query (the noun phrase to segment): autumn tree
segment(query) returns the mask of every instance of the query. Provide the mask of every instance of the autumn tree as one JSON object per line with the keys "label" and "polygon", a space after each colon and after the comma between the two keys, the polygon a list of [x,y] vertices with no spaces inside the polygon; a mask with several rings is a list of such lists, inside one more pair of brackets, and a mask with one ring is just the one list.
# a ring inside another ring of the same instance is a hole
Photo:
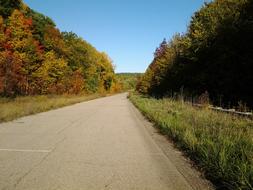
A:
{"label": "autumn tree", "polygon": [[0,93],[5,96],[9,96],[12,97],[20,93],[24,87],[23,85],[25,81],[25,79],[22,73],[22,62],[19,57],[19,56],[14,53],[10,51],[6,50],[1,52],[0,53]]}
{"label": "autumn tree", "polygon": [[[11,28],[7,27],[3,24],[3,20],[1,17],[0,26],[0,35],[2,36],[1,41],[1,48],[0,55],[1,53],[0,66],[0,92],[2,95],[9,96],[13,96],[20,93],[24,89],[25,77],[23,73],[23,68],[22,55],[17,51],[15,51],[14,45],[19,45],[12,41],[15,37],[15,33],[14,29],[12,32]],[[17,12],[12,14],[13,15],[18,14]]]}
{"label": "autumn tree", "polygon": [[22,0],[0,0],[0,15],[4,18],[8,18],[12,13],[15,9],[20,9],[22,5]]}
{"label": "autumn tree", "polygon": [[114,73],[111,59],[109,57],[105,52],[101,52],[103,53],[100,53],[100,60],[99,64],[100,70],[100,77],[102,84],[101,88],[102,87],[105,91],[111,90],[110,89],[114,80]]}
{"label": "autumn tree", "polygon": [[33,72],[35,72],[39,67],[42,60],[42,56],[43,52],[40,48],[40,43],[33,38],[32,27],[32,18],[26,18],[23,13],[17,10],[14,10],[11,16],[9,17],[7,27],[6,29],[9,34],[9,38],[8,40],[10,44],[10,49],[17,54],[22,62],[22,73],[26,79],[26,81],[24,85],[24,89],[19,93],[24,94],[28,94],[32,93],[34,85],[35,80],[33,77]]}
{"label": "autumn tree", "polygon": [[41,45],[44,46],[46,45],[45,39],[44,39],[46,31],[47,33],[48,31],[49,26],[52,27],[56,27],[56,26],[52,19],[44,15],[33,10],[28,7],[26,12],[26,16],[30,18],[32,18],[33,23],[32,27],[33,37],[38,41],[40,41]]}
{"label": "autumn tree", "polygon": [[34,74],[38,79],[40,81],[41,91],[42,94],[53,93],[61,93],[67,90],[66,87],[63,82],[66,77],[67,79],[68,70],[67,63],[64,59],[60,58],[57,58],[56,53],[55,55],[54,51],[49,51],[51,52],[47,52],[44,56],[44,60],[41,66]]}
{"label": "autumn tree", "polygon": [[108,56],[104,53],[99,52],[96,48],[72,32],[61,32],[56,28],[55,24],[50,18],[31,9],[20,0],[14,1],[10,0],[1,1],[0,8],[0,95],[9,96],[42,94],[55,93],[59,94],[66,93],[80,93],[84,91],[88,93],[103,91],[104,92],[111,91],[112,86],[117,87],[112,62]]}
{"label": "autumn tree", "polygon": [[71,85],[68,91],[71,94],[78,94],[84,90],[84,87],[85,81],[83,77],[82,69],[81,68],[77,70],[73,71],[70,79]]}

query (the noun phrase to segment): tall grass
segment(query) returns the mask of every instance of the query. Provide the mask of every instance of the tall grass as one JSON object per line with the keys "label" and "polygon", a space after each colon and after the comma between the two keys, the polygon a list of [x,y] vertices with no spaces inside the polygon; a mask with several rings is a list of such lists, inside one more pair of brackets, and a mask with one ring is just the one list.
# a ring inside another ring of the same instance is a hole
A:
{"label": "tall grass", "polygon": [[42,95],[38,96],[34,96],[18,97],[14,99],[6,98],[0,98],[0,122],[4,122],[8,121],[24,116],[33,114],[50,110],[77,103],[97,98],[103,96],[98,94],[94,94],[92,95],[52,95],[44,96]]}
{"label": "tall grass", "polygon": [[187,155],[191,157],[205,174],[207,178],[213,181],[217,185],[218,189],[228,189],[249,190],[253,190],[253,121],[245,118],[241,118],[224,113],[220,113],[206,109],[196,109],[182,102],[169,99],[156,99],[132,93],[130,95],[130,99],[146,116],[148,118],[153,121],[158,128],[165,134],[172,138],[177,146],[185,151]]}

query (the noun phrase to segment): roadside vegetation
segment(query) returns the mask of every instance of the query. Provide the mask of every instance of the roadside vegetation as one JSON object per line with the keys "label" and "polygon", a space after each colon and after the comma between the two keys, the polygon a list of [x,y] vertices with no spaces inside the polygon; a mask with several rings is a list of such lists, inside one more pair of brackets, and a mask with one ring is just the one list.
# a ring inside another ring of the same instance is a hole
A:
{"label": "roadside vegetation", "polygon": [[21,0],[1,0],[0,7],[0,96],[5,97],[26,96],[56,94],[102,93],[116,91],[118,90],[117,82],[115,78],[114,67],[110,58],[105,52],[100,52],[89,43],[72,32],[61,32],[56,26],[53,20],[46,16],[30,8]]}
{"label": "roadside vegetation", "polygon": [[195,108],[188,104],[181,101],[168,98],[158,99],[136,93],[130,93],[130,99],[134,104],[149,120],[153,121],[156,127],[160,129],[160,131],[174,141],[177,147],[184,151],[197,165],[204,173],[206,177],[212,181],[217,185],[217,189],[222,189],[253,190],[253,121],[248,119],[234,116],[229,114],[217,112],[203,108]]}
{"label": "roadside vegetation", "polygon": [[44,111],[99,97],[104,94],[113,93],[120,91],[119,83],[117,81],[112,61],[108,55],[104,52],[100,52],[89,43],[72,32],[61,32],[52,19],[30,8],[21,0],[1,0],[0,3],[0,122],[8,121],[19,117]]}
{"label": "roadside vegetation", "polygon": [[7,98],[0,98],[0,123],[8,121],[19,118],[20,117],[38,113],[58,108],[65,106],[90,100],[101,97],[106,95],[97,94],[94,94],[90,95],[41,95],[35,96],[17,97],[13,99]]}
{"label": "roadside vegetation", "polygon": [[125,91],[134,90],[136,87],[137,82],[141,76],[143,74],[139,73],[117,73],[116,76],[117,81],[119,84],[121,88],[121,91]]}
{"label": "roadside vegetation", "polygon": [[137,86],[138,91],[140,92],[158,97],[169,96],[173,97],[177,94],[182,94],[190,98],[197,98],[207,91],[212,104],[222,107],[234,108],[243,106],[253,110],[253,73],[253,66],[252,62],[253,58],[253,0],[214,0],[206,2],[199,11],[195,12],[188,26],[187,31],[183,34],[176,34],[170,41],[164,40],[156,50],[154,54],[154,59],[139,82]]}
{"label": "roadside vegetation", "polygon": [[[253,109],[253,93],[252,89],[253,83],[253,45],[253,0],[213,0],[205,3],[192,17],[186,32],[182,34],[175,34],[173,38],[168,41],[164,39],[154,53],[154,59],[138,82],[136,88],[139,94],[131,94],[130,99],[162,132],[174,140],[175,144],[194,160],[207,177],[217,184],[218,189],[241,190],[253,190],[253,120],[215,111],[205,108],[202,103],[240,111],[249,111]],[[196,108],[184,102],[183,99],[198,104],[204,108]]]}

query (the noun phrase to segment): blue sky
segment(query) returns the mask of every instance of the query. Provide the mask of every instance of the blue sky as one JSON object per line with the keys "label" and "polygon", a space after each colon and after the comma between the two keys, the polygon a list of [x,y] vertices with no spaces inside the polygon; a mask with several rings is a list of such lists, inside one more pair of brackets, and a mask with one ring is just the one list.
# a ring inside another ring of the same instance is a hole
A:
{"label": "blue sky", "polygon": [[144,72],[153,59],[153,53],[157,47],[164,38],[169,39],[177,32],[182,33],[186,31],[191,17],[195,11],[199,9],[206,0],[23,0],[27,5],[35,10],[44,14],[52,18],[55,22],[58,28],[62,31],[72,31],[79,35],[94,46],[100,51],[105,51],[112,59],[116,67],[116,72]]}

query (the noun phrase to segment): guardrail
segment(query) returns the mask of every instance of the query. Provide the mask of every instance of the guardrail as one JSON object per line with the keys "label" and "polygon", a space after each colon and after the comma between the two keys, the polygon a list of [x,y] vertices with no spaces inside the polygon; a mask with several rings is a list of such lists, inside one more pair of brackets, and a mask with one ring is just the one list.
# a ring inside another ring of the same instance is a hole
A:
{"label": "guardrail", "polygon": [[[232,114],[240,116],[245,117],[252,119],[253,119],[253,113],[251,112],[241,112],[237,111],[234,109],[225,109],[220,107],[208,106],[208,110],[209,109],[216,111],[225,113]],[[201,108],[205,107],[204,105],[200,104],[195,104],[195,103],[193,104],[191,103],[192,106]]]}

